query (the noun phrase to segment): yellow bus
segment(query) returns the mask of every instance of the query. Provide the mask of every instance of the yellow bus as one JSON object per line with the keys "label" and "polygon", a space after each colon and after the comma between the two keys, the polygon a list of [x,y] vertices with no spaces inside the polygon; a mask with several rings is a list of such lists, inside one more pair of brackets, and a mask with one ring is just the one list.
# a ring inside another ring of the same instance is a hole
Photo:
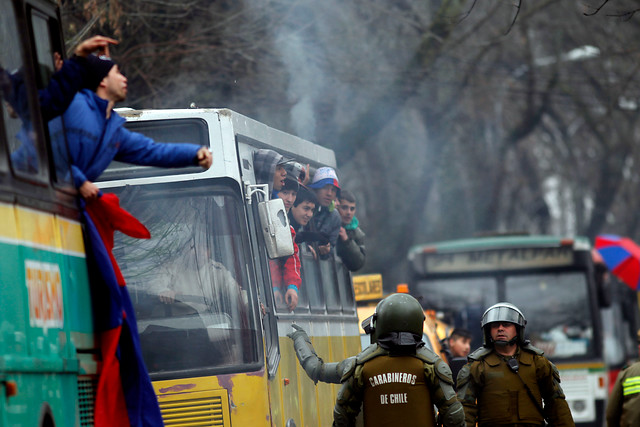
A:
{"label": "yellow bus", "polygon": [[338,385],[312,383],[298,364],[288,333],[293,322],[301,326],[310,334],[316,350],[332,360],[341,360],[360,351],[356,307],[348,270],[336,259],[317,260],[303,244],[300,248],[302,279],[298,307],[291,313],[275,305],[270,277],[269,256],[281,255],[292,240],[281,199],[268,200],[268,190],[256,182],[253,154],[259,149],[269,149],[315,169],[322,166],[336,167],[335,155],[331,150],[277,130],[227,109],[139,110],[119,110],[127,120],[127,127],[161,142],[179,141],[194,142],[209,147],[213,154],[213,166],[207,171],[191,168],[170,170],[113,163],[98,182],[103,191],[117,193],[122,206],[148,227],[152,237],[147,242],[116,235],[114,254],[123,272],[135,307],[143,356],[156,391],[165,423],[172,426],[330,426]]}

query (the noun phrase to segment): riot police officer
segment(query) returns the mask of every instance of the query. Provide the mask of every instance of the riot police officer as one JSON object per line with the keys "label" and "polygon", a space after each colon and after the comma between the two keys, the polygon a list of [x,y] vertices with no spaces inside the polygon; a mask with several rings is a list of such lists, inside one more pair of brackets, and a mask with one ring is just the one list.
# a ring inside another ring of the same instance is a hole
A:
{"label": "riot police officer", "polygon": [[[640,425],[640,361],[638,361],[625,368],[619,373],[609,398],[606,411],[607,427],[631,427]],[[640,356],[640,329],[637,333],[638,350]]]}
{"label": "riot police officer", "polygon": [[498,426],[542,426],[549,423],[555,426],[575,426],[560,383],[559,371],[551,362],[543,356],[543,352],[529,344],[524,335],[526,320],[522,312],[514,305],[507,303],[498,303],[486,310],[481,319],[481,325],[483,332],[483,346],[469,355],[469,363],[462,368],[457,378],[458,398],[463,404],[467,425],[473,425],[477,423],[479,427]]}
{"label": "riot police officer", "polygon": [[435,353],[425,347],[421,340],[425,316],[418,300],[407,294],[392,294],[377,305],[372,324],[375,343],[356,356],[355,361],[344,374],[334,411],[334,426],[353,426],[362,405],[364,416],[364,426],[397,426],[401,421],[404,426],[436,426],[433,404],[439,408],[441,422],[446,426],[457,427],[465,425],[463,409],[454,392],[450,368]]}

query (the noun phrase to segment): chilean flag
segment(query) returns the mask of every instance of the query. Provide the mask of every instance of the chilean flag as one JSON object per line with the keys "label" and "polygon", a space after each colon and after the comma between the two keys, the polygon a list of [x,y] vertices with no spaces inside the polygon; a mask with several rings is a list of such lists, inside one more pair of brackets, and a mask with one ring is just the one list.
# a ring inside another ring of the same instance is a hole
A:
{"label": "chilean flag", "polygon": [[123,277],[112,253],[114,231],[118,230],[132,237],[141,238],[150,238],[150,233],[143,224],[119,206],[119,200],[116,195],[104,193],[96,200],[88,202],[82,212],[85,225],[85,237],[87,248],[87,260],[90,278],[95,329],[98,335],[102,356],[102,363],[96,396],[94,423],[95,427],[111,427],[115,426],[148,427],[163,426],[163,422],[155,393],[142,358],[134,310]]}

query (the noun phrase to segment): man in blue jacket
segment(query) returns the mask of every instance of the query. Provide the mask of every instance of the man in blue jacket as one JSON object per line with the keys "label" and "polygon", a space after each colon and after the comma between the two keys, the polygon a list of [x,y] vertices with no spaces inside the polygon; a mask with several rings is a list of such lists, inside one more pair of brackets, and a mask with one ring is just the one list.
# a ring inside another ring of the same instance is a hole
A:
{"label": "man in blue jacket", "polygon": [[197,164],[207,170],[211,165],[213,157],[208,147],[185,143],[157,143],[144,135],[130,131],[124,128],[125,119],[113,111],[114,103],[126,100],[127,90],[127,79],[111,59],[103,56],[88,55],[87,59],[92,70],[92,76],[96,77],[94,91],[85,89],[78,93],[63,116],[64,122],[64,130],[59,124],[52,133],[65,132],[69,149],[74,185],[85,199],[97,198],[99,188],[93,183],[114,159],[119,161],[141,165],[167,167],[183,167]]}
{"label": "man in blue jacket", "polygon": [[[62,114],[71,102],[77,92],[91,83],[96,78],[91,75],[91,69],[86,59],[91,53],[97,51],[109,53],[109,45],[119,43],[111,38],[97,35],[83,41],[75,48],[73,56],[63,62],[58,52],[53,55],[56,66],[47,87],[38,91],[41,112],[44,120],[48,121]],[[7,102],[14,112],[24,121],[30,121],[30,117],[25,83],[22,69],[12,73],[3,68],[0,63],[0,81],[1,95]]]}

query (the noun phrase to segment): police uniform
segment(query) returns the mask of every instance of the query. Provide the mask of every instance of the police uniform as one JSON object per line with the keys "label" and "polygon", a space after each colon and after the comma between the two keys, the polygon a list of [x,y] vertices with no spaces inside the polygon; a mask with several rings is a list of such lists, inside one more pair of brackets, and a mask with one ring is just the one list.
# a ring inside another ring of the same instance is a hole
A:
{"label": "police uniform", "polygon": [[621,371],[617,378],[610,396],[606,411],[607,427],[635,427],[640,426],[640,361]]}
{"label": "police uniform", "polygon": [[385,349],[376,344],[370,346],[356,357],[356,362],[344,376],[334,411],[334,427],[353,426],[362,404],[364,411],[364,427],[396,426],[401,423],[405,426],[436,426],[433,404],[444,414],[442,421],[445,426],[464,426],[460,404],[457,400],[452,384],[451,372],[447,364],[432,351],[424,347],[418,348],[414,355],[393,356]]}
{"label": "police uniform", "polygon": [[[469,355],[470,362],[462,368],[457,378],[459,399],[463,404],[467,426],[473,426],[477,422],[479,427],[502,426],[522,427],[527,426],[544,426],[546,418],[554,426],[575,426],[560,383],[559,371],[544,355],[542,351],[528,344],[518,347],[514,356],[519,366],[518,373],[513,372],[507,363],[510,358],[499,355],[494,348],[482,347]],[[524,387],[525,382],[529,388],[532,395]],[[541,411],[544,399],[544,418]]]}

